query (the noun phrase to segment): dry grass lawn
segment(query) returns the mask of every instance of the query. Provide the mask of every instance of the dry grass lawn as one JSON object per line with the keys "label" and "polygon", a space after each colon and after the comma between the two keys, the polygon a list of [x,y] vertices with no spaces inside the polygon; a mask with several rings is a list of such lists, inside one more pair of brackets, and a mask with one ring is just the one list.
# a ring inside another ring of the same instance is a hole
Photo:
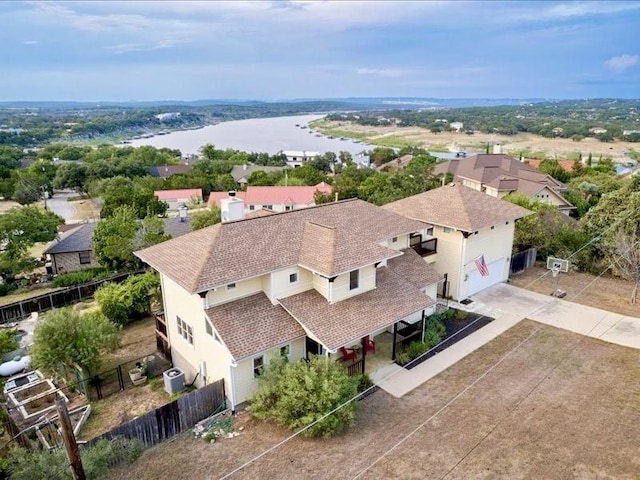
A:
{"label": "dry grass lawn", "polygon": [[[637,441],[637,432],[640,427],[640,352],[525,320],[401,399],[397,399],[380,390],[362,402],[356,426],[343,435],[329,440],[293,439],[237,473],[232,478],[310,479],[361,478],[373,479],[510,478],[636,478],[640,468],[640,446]],[[245,427],[240,436],[209,444],[186,433],[147,451],[134,465],[112,471],[111,479],[220,478],[288,436],[288,431],[252,419],[244,413],[237,421]]]}
{"label": "dry grass lawn", "polygon": [[85,220],[96,220],[100,218],[100,209],[97,207],[92,199],[85,199],[81,200],[77,200],[69,202],[75,210],[74,220],[82,221]]}
{"label": "dry grass lawn", "polygon": [[[640,317],[640,304],[632,305],[630,299],[633,285],[629,282],[619,278],[604,276],[598,278],[591,274],[578,272],[560,273],[558,281],[558,288],[567,292],[566,300],[628,316]],[[516,286],[540,293],[549,294],[555,289],[555,280],[547,269],[540,266],[535,266],[521,274],[511,277],[510,282]]]}
{"label": "dry grass lawn", "polygon": [[556,155],[560,160],[570,154],[580,152],[586,155],[591,152],[596,160],[601,155],[611,157],[615,160],[629,161],[629,157],[624,154],[632,148],[638,149],[638,144],[620,141],[605,143],[590,137],[578,142],[569,139],[559,138],[548,138],[528,133],[521,133],[511,136],[493,134],[477,133],[470,135],[463,133],[444,132],[440,133],[432,133],[427,129],[419,127],[412,127],[390,126],[380,127],[364,126],[346,122],[314,122],[314,127],[321,131],[330,129],[343,132],[347,135],[364,140],[379,140],[389,136],[391,140],[403,139],[411,144],[421,146],[425,148],[446,149],[451,151],[466,150],[484,152],[487,143],[500,143],[503,147],[503,152],[515,154],[524,150],[543,153],[552,158]]}

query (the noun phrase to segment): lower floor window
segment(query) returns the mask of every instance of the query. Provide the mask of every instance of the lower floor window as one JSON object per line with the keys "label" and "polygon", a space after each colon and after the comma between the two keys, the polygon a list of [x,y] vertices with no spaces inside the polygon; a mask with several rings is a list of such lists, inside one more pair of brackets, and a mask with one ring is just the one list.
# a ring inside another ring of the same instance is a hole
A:
{"label": "lower floor window", "polygon": [[90,264],[91,262],[91,252],[87,251],[81,251],[83,252],[79,252],[79,263],[82,264]]}
{"label": "lower floor window", "polygon": [[264,359],[263,355],[258,357],[253,358],[253,367],[254,377],[257,377],[261,375],[263,371],[264,367]]}

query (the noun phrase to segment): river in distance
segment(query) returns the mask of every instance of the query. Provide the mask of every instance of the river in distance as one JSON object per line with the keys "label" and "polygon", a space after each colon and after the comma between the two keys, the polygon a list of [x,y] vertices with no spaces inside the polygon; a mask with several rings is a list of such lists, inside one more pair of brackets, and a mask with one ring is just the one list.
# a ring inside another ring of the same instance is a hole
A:
{"label": "river in distance", "polygon": [[324,117],[321,115],[291,116],[230,121],[204,127],[199,129],[173,132],[148,138],[131,140],[131,145],[135,147],[146,145],[162,148],[178,149],[185,155],[198,154],[201,147],[207,144],[213,144],[216,148],[223,149],[229,148],[241,151],[275,154],[281,151],[304,151],[324,153],[330,151],[337,153],[341,151],[348,151],[357,162],[359,158],[365,159],[359,154],[375,147],[362,143],[357,143],[349,139],[329,138],[307,128],[309,122]]}

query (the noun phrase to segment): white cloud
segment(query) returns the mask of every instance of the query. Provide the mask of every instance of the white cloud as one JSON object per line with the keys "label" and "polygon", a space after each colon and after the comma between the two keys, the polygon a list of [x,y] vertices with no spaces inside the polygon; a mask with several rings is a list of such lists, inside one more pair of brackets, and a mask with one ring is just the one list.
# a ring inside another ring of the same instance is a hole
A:
{"label": "white cloud", "polygon": [[166,34],[157,40],[152,42],[138,43],[134,42],[128,43],[122,43],[113,45],[105,46],[104,49],[114,54],[118,55],[133,52],[137,52],[161,50],[168,49],[180,44],[188,42],[189,40],[187,36],[176,34]]}
{"label": "white cloud", "polygon": [[104,32],[122,30],[136,30],[149,27],[151,24],[150,20],[144,16],[139,14],[99,14],[101,15],[81,13],[66,6],[54,3],[35,2],[36,11],[44,15],[47,20],[57,22],[61,22],[75,29],[84,31],[95,32]]}
{"label": "white cloud", "polygon": [[27,40],[22,42],[23,45],[35,45],[39,43],[38,41],[34,40]]}
{"label": "white cloud", "polygon": [[622,73],[634,66],[638,64],[639,56],[637,55],[622,54],[622,55],[613,57],[606,61],[605,64],[609,69],[616,73]]}

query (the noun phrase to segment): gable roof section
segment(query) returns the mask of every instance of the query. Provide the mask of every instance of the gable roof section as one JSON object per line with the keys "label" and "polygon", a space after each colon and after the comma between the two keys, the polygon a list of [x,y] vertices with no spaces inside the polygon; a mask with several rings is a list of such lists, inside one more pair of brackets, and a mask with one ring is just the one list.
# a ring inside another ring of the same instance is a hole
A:
{"label": "gable roof section", "polygon": [[83,224],[77,228],[66,232],[62,234],[60,240],[46,249],[43,253],[48,254],[55,254],[68,253],[92,250],[92,236],[96,226],[96,223],[86,223],[88,224]]}
{"label": "gable roof section", "polygon": [[280,304],[308,331],[330,350],[335,350],[365,336],[373,331],[384,328],[411,314],[434,305],[435,301],[423,293],[412,284],[391,271],[386,266],[376,269],[376,289],[330,304],[318,291],[312,290],[278,300]]}
{"label": "gable roof section", "polygon": [[305,335],[303,328],[279,305],[272,305],[264,293],[259,293],[244,298],[207,309],[205,313],[236,361],[240,360],[268,349],[276,345],[286,343]]}
{"label": "gable roof section", "polygon": [[155,166],[149,167],[149,169],[151,176],[156,177],[164,178],[169,177],[173,175],[180,174],[185,174],[189,173],[192,168],[192,165],[164,165],[160,166]]}
{"label": "gable roof section", "polygon": [[[152,267],[171,278],[192,294],[299,264],[304,240],[310,243],[309,232],[305,235],[305,226],[308,221],[336,229],[336,239],[339,246],[334,249],[333,267],[319,264],[326,271],[340,272],[342,268],[351,269],[395,256],[399,253],[377,244],[392,237],[415,232],[426,227],[423,223],[382,209],[361,200],[354,199],[265,216],[214,225],[136,252],[137,256]],[[309,259],[309,252],[305,250],[302,258]]]}
{"label": "gable roof section", "polygon": [[382,208],[405,216],[436,225],[449,227],[468,232],[472,232],[484,227],[490,226],[524,217],[533,213],[529,210],[456,183],[435,189],[385,205]]}
{"label": "gable roof section", "polygon": [[388,261],[388,265],[392,271],[415,286],[416,288],[421,289],[439,282],[443,281],[444,277],[437,272],[432,264],[427,263],[419,254],[412,249],[408,248],[401,251],[403,255],[393,258]]}
{"label": "gable roof section", "polygon": [[286,167],[271,166],[251,165],[234,165],[232,169],[231,174],[235,181],[238,182],[242,179],[246,179],[255,171],[263,171],[267,173],[283,171]]}
{"label": "gable roof section", "polygon": [[202,189],[181,189],[179,190],[162,190],[154,191],[154,195],[160,200],[163,201],[186,198],[187,199],[194,197],[202,198]]}

